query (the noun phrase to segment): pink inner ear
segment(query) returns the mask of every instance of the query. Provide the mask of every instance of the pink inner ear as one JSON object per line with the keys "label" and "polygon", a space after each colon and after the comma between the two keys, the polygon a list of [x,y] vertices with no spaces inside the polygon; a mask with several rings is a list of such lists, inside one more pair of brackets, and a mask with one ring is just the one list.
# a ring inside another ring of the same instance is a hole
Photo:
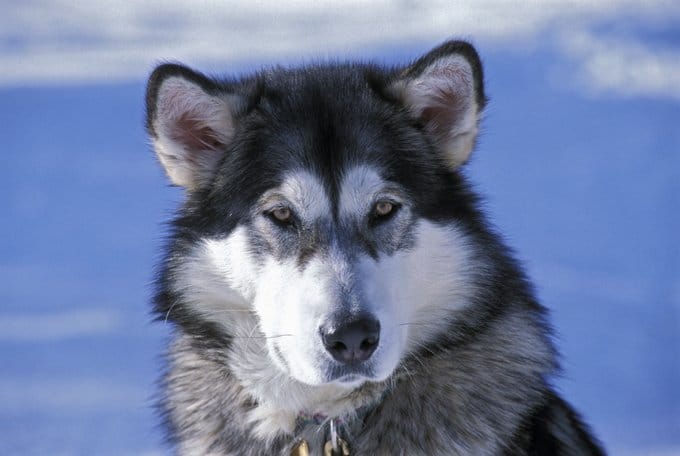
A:
{"label": "pink inner ear", "polygon": [[420,114],[421,120],[433,130],[438,130],[442,128],[446,129],[444,133],[449,130],[452,125],[455,125],[458,119],[464,112],[460,98],[455,93],[438,90],[436,93],[431,94],[432,98],[431,103],[425,106]]}
{"label": "pink inner ear", "polygon": [[419,79],[412,89],[416,97],[420,117],[430,130],[444,139],[456,131],[458,125],[470,107],[472,92],[471,76],[464,68],[452,63],[445,65],[435,66]]}
{"label": "pink inner ear", "polygon": [[219,139],[218,135],[213,129],[206,125],[204,121],[194,118],[188,113],[184,113],[175,123],[175,127],[170,131],[171,139],[180,143],[188,150],[192,151],[203,150],[216,150],[225,145]]}

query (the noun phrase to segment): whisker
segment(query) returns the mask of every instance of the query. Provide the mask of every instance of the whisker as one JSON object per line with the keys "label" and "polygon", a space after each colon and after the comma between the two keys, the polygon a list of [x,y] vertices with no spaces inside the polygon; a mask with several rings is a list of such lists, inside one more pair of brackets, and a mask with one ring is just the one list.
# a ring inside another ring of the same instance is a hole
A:
{"label": "whisker", "polygon": [[[255,310],[248,309],[223,309],[221,310],[214,310],[209,313],[214,314],[212,315],[219,314],[239,313],[256,314]],[[173,302],[173,303],[168,310],[165,315],[164,320],[164,324],[167,324],[170,314],[174,308],[177,304],[177,302]]]}
{"label": "whisker", "polygon": [[247,341],[245,349],[247,352],[250,348],[250,342],[254,337],[260,338],[252,335],[257,331],[258,327],[257,325],[253,325],[250,330],[249,333],[249,334],[246,339]]}
{"label": "whisker", "polygon": [[294,337],[294,334],[278,334],[280,335],[266,336],[232,336],[233,339],[271,339],[285,337]]}
{"label": "whisker", "polygon": [[253,310],[245,309],[221,309],[223,310],[211,311],[212,314],[226,313],[230,313],[234,312],[236,313],[240,312],[245,313],[253,313],[251,314],[257,313]]}
{"label": "whisker", "polygon": [[170,307],[166,313],[164,320],[164,325],[167,324],[169,316],[172,310],[175,306],[177,303],[177,301],[175,301]]}

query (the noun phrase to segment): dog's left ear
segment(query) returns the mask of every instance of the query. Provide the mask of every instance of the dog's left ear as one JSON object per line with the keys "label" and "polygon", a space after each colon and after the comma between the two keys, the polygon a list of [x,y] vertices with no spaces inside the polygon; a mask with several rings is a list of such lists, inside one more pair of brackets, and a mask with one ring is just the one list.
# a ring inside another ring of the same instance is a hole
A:
{"label": "dog's left ear", "polygon": [[456,168],[467,160],[474,147],[482,111],[486,101],[484,93],[482,67],[478,54],[469,43],[461,41],[450,41],[441,45],[422,57],[399,74],[388,89],[392,96],[396,96],[407,108],[413,116],[420,120],[451,168]]}

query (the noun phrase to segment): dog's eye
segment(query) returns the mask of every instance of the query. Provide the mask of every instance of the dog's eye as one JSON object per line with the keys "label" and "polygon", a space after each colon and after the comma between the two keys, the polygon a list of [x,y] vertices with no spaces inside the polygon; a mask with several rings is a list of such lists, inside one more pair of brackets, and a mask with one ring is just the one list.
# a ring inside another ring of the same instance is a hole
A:
{"label": "dog's eye", "polygon": [[282,206],[283,207],[278,207],[264,213],[275,223],[281,226],[293,226],[295,218],[292,210],[288,207]]}
{"label": "dog's eye", "polygon": [[400,206],[396,203],[386,200],[380,200],[374,204],[371,218],[374,223],[379,223],[387,220],[393,216],[398,210]]}
{"label": "dog's eye", "polygon": [[292,217],[292,213],[290,209],[286,207],[282,207],[274,209],[270,214],[273,218],[282,223],[286,223],[290,222]]}
{"label": "dog's eye", "polygon": [[389,215],[394,209],[393,203],[386,201],[380,201],[375,204],[374,211],[375,215],[382,217]]}

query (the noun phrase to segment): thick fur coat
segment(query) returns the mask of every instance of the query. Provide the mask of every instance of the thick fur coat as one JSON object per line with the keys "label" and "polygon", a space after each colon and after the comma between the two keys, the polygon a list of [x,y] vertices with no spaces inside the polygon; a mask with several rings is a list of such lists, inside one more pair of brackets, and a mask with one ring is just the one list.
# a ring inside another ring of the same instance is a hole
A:
{"label": "thick fur coat", "polygon": [[147,127],[158,157],[172,182],[186,188],[186,200],[174,221],[159,276],[155,307],[159,319],[172,322],[174,330],[163,387],[162,405],[173,444],[181,455],[228,455],[299,454],[303,440],[312,454],[321,454],[327,440],[342,439],[353,455],[603,454],[577,415],[550,385],[558,367],[545,310],[536,300],[520,266],[482,215],[477,198],[460,170],[473,150],[485,101],[481,60],[470,44],[451,40],[409,65],[392,69],[370,64],[323,64],[291,69],[276,67],[239,79],[215,79],[176,64],[161,65],[150,76],[147,95]]}

